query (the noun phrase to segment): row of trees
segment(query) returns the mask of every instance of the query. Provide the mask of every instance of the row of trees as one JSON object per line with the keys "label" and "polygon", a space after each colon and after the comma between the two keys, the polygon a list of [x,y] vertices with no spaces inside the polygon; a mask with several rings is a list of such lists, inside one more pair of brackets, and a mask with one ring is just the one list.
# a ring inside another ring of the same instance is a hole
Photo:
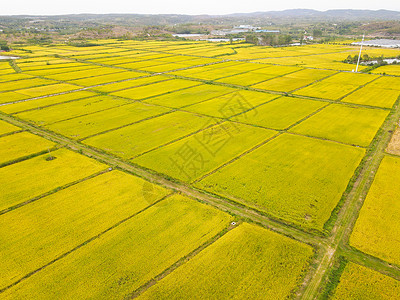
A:
{"label": "row of trees", "polygon": [[0,40],[0,50],[5,51],[9,51],[11,50],[9,46],[8,46],[6,41],[4,41]]}

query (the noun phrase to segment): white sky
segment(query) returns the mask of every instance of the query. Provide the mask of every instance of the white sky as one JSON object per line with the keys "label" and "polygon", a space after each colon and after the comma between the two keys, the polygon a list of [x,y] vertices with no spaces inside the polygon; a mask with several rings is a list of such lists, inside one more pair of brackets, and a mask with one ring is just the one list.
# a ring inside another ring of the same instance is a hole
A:
{"label": "white sky", "polygon": [[2,0],[3,4],[0,4],[0,15],[13,15],[22,14],[37,15],[41,14],[46,15],[80,13],[136,13],[169,14],[173,13],[182,14],[224,14],[242,12],[247,12],[280,10],[298,8],[307,8],[319,10],[338,9],[387,9],[400,11],[400,0],[341,0],[281,0],[277,1],[259,0],[199,0],[195,1],[185,0],[79,0],[18,0],[10,1]]}

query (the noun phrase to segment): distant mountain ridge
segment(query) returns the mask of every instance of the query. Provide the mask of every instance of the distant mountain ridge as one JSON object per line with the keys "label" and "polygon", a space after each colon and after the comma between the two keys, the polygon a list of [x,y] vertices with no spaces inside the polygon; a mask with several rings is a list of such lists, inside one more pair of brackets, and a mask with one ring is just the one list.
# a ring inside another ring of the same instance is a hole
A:
{"label": "distant mountain ridge", "polygon": [[384,10],[335,9],[333,10],[321,11],[310,9],[290,9],[281,11],[271,11],[247,13],[237,13],[222,15],[195,15],[173,14],[90,14],[74,14],[64,15],[42,16],[18,15],[20,16],[0,16],[0,20],[35,19],[39,19],[57,21],[80,21],[111,22],[114,24],[120,24],[125,23],[135,25],[160,25],[190,23],[229,24],[237,23],[244,24],[267,24],[271,22],[278,24],[289,23],[293,21],[311,22],[360,21],[396,21],[400,20],[400,11]]}

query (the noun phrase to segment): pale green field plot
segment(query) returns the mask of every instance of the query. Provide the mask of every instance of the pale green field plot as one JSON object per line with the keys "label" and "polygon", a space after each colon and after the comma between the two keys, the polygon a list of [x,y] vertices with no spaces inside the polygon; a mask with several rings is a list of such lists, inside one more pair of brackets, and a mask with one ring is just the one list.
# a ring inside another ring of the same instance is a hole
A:
{"label": "pale green field plot", "polygon": [[109,228],[118,222],[140,211],[168,194],[167,190],[138,178],[119,171],[112,171],[82,182],[6,214],[0,218],[0,237],[3,242],[0,245],[0,252],[3,258],[0,262],[2,273],[0,281],[0,289],[11,284],[25,275],[41,267],[94,236]]}
{"label": "pale green field plot", "polygon": [[285,134],[283,134],[236,161],[222,168],[194,185],[195,186],[259,209],[275,217],[303,227],[321,230],[337,204],[346,188],[349,180],[366,152],[362,149],[327,141]]}
{"label": "pale green field plot", "polygon": [[178,111],[154,118],[99,135],[86,139],[84,143],[104,150],[126,159],[130,158],[163,145],[174,140],[214,124],[216,121],[210,118],[196,115],[189,113]]}
{"label": "pale green field plot", "polygon": [[400,90],[396,90],[384,88],[380,88],[368,85],[351,94],[343,99],[342,98],[342,102],[346,102],[364,105],[375,106],[386,108],[392,108],[392,107],[400,95]]}
{"label": "pale green field plot", "polygon": [[49,125],[45,126],[53,131],[57,132],[74,139],[80,139],[125,125],[134,123],[144,119],[165,113],[169,111],[169,109],[140,103],[134,103],[122,106],[98,112]]}
{"label": "pale green field plot", "polygon": [[203,84],[201,85],[159,96],[143,101],[145,102],[160,105],[173,108],[178,108],[190,105],[201,102],[230,93],[237,91],[233,88],[225,87],[214,85]]}
{"label": "pale green field plot", "polygon": [[356,107],[352,107],[345,105],[333,104],[330,105],[293,128],[290,131],[306,135],[324,138],[340,142],[362,146],[368,146],[371,142],[379,129],[390,112],[379,109],[375,109]]}
{"label": "pale green field plot", "polygon": [[246,151],[276,134],[276,132],[241,124],[237,124],[229,122],[225,122],[219,125],[214,126],[191,136],[157,149],[132,160],[132,162],[145,167],[186,182],[190,182],[202,176]]}
{"label": "pale green field plot", "polygon": [[79,87],[73,85],[60,83],[61,84],[45,85],[47,86],[36,87],[27,89],[17,90],[19,91],[17,92],[30,97],[37,97],[54,94],[66,92],[71,91],[78,89],[79,89]]}
{"label": "pale green field plot", "polygon": [[[105,165],[94,160],[65,149],[61,149],[56,151],[29,159],[21,162],[4,167],[0,169],[0,185],[1,189],[0,198],[0,210],[2,210],[31,199],[56,188],[88,176],[105,169]],[[47,160],[50,155],[56,159]]]}
{"label": "pale green field plot", "polygon": [[59,95],[42,98],[37,99],[33,100],[19,102],[17,103],[0,106],[0,110],[6,113],[11,114],[28,110],[40,108],[69,101],[71,101],[91,97],[98,94],[92,92],[86,91],[78,91],[75,92]]}
{"label": "pale green field plot", "polygon": [[[121,82],[108,84],[101,86],[93,87],[92,89],[96,91],[104,92],[108,92],[107,93],[125,89],[128,89],[140,86],[154,83],[162,81],[171,80],[170,78],[159,76],[150,76],[148,77],[140,78],[132,80]],[[146,73],[142,75],[146,76]]]}
{"label": "pale green field plot", "polygon": [[0,138],[0,164],[4,163],[23,157],[43,151],[47,150],[55,146],[55,143],[45,139],[33,134],[26,132],[20,132]]}
{"label": "pale green field plot", "polygon": [[6,291],[2,296],[5,299],[25,298],[46,299],[52,298],[63,299],[76,299],[91,298],[100,299],[121,298],[137,289],[180,259],[191,252],[227,227],[232,218],[228,215],[211,207],[178,195],[174,195],[154,205],[93,241]]}
{"label": "pale green field plot", "polygon": [[69,81],[71,83],[80,85],[85,86],[90,86],[102,84],[106,83],[131,79],[143,76],[143,73],[133,72],[121,72],[117,73],[104,75],[86,78]]}
{"label": "pale green field plot", "polygon": [[400,242],[399,238],[400,232],[400,225],[398,217],[400,210],[400,188],[398,182],[400,179],[400,158],[397,157],[385,156],[381,164],[362,208],[350,239],[350,245],[364,252],[395,264],[400,265]]}
{"label": "pale green field plot", "polygon": [[245,223],[236,228],[231,230],[188,262],[174,271],[141,295],[138,299],[284,299],[292,295],[293,290],[299,285],[313,252],[311,247],[257,226]]}
{"label": "pale green field plot", "polygon": [[8,123],[2,120],[0,120],[0,135],[6,134],[17,131],[22,130],[21,128],[14,125]]}
{"label": "pale green field plot", "polygon": [[131,101],[107,96],[97,96],[56,105],[29,111],[16,114],[17,117],[39,125],[44,125],[69,119],[84,115],[85,115],[131,103]]}
{"label": "pale green field plot", "polygon": [[252,111],[234,117],[234,120],[248,124],[256,125],[274,129],[285,129],[306,117],[321,108],[327,105],[327,103],[319,101],[301,99],[289,97],[282,97],[257,107]]}
{"label": "pale green field plot", "polygon": [[185,110],[192,112],[203,114],[215,117],[224,118],[229,118],[236,115],[246,112],[245,115],[253,115],[257,114],[257,109],[254,111],[248,111],[253,109],[257,106],[264,103],[272,100],[280,96],[260,92],[250,91],[244,91],[238,90],[238,91],[218,97],[200,103],[185,107]]}
{"label": "pale green field plot", "polygon": [[397,299],[400,294],[400,282],[390,277],[373,270],[357,264],[349,262],[346,266],[344,271],[340,278],[340,282],[332,298],[339,300],[343,299],[356,300],[362,299],[369,300],[388,300]]}
{"label": "pale green field plot", "polygon": [[114,95],[131,99],[139,100],[159,95],[187,88],[198,85],[201,83],[192,81],[179,79],[174,79],[172,80],[164,81],[143,86],[125,90],[113,93]]}
{"label": "pale green field plot", "polygon": [[311,97],[318,98],[333,100],[337,100],[345,96],[351,92],[356,90],[359,86],[358,85],[346,84],[326,82],[325,81],[318,82],[294,92],[294,94]]}

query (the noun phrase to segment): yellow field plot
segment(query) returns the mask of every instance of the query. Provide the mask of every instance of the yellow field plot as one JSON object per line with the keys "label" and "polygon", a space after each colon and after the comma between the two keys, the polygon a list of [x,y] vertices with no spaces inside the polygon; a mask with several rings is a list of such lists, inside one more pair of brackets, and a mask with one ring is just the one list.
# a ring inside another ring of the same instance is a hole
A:
{"label": "yellow field plot", "polygon": [[167,64],[169,63],[161,61],[153,60],[145,60],[143,61],[139,61],[128,63],[118,64],[117,66],[122,68],[129,69],[137,70],[144,69],[147,67],[149,67]]}
{"label": "yellow field plot", "polygon": [[352,107],[345,105],[333,104],[330,105],[293,128],[290,131],[306,135],[324,138],[340,142],[362,146],[368,146],[371,142],[379,129],[388,115],[389,111],[379,109],[375,109],[356,107]]}
{"label": "yellow field plot", "polygon": [[2,120],[0,120],[0,135],[1,135],[17,131],[22,130],[21,128],[14,125],[8,123]]}
{"label": "yellow field plot", "polygon": [[86,139],[84,142],[85,144],[99,148],[123,158],[128,159],[161,146],[165,144],[212,125],[217,122],[210,118],[196,115],[189,113],[177,111],[147,120],[112,131]]}
{"label": "yellow field plot", "polygon": [[219,166],[238,156],[244,152],[276,134],[276,132],[247,125],[226,122],[204,130],[193,135],[168,145],[156,149],[132,160],[132,162],[145,167],[167,175],[185,182],[190,182],[208,173]]}
{"label": "yellow field plot", "polygon": [[137,299],[165,299],[169,298],[184,299],[191,295],[195,295],[200,299],[288,299],[301,282],[314,250],[311,247],[257,226],[244,223],[227,233],[192,259],[171,273],[144,293]]}
{"label": "yellow field plot", "polygon": [[400,76],[400,66],[398,65],[385,65],[387,66],[382,66],[372,71],[372,73],[379,74],[386,74]]}
{"label": "yellow field plot", "polygon": [[134,79],[134,80],[125,81],[121,82],[106,84],[101,86],[97,86],[92,88],[91,89],[96,91],[109,93],[117,91],[136,87],[140,86],[168,80],[172,80],[173,79],[167,77],[161,76],[148,76],[148,74],[142,74],[142,76],[146,76],[146,77]]}
{"label": "yellow field plot", "polygon": [[79,92],[74,92],[60,95],[41,98],[33,100],[19,102],[17,103],[0,106],[0,111],[7,113],[14,113],[23,111],[31,109],[39,108],[64,102],[80,99],[97,95],[97,94],[87,91],[77,91]]}
{"label": "yellow field plot", "polygon": [[8,75],[11,74],[15,74],[15,70],[14,69],[10,67],[10,68],[0,70],[0,75],[4,75],[4,74]]}
{"label": "yellow field plot", "polygon": [[368,85],[358,90],[346,97],[342,99],[342,102],[354,103],[357,104],[375,106],[386,108],[392,108],[392,107],[400,95],[400,90],[395,90],[383,88],[379,88],[376,86]]}
{"label": "yellow field plot", "polygon": [[[24,95],[19,93],[13,92],[2,92],[4,93],[0,93],[0,103],[6,103],[23,100],[24,99],[31,98],[27,95]],[[1,109],[2,109],[2,105],[0,108]]]}
{"label": "yellow field plot", "polygon": [[400,189],[398,183],[400,179],[400,158],[388,156],[385,156],[382,161],[362,208],[350,239],[350,245],[368,254],[378,257],[391,263],[400,264],[400,242],[399,238],[400,230],[398,215],[400,212]]}
{"label": "yellow field plot", "polygon": [[197,187],[263,211],[274,217],[297,225],[307,229],[323,230],[324,225],[331,216],[332,211],[336,206],[361,160],[365,154],[365,150],[363,149],[328,141],[288,134],[282,134],[255,150],[218,170],[194,185]]}
{"label": "yellow field plot", "polygon": [[86,115],[100,111],[107,110],[111,108],[131,103],[131,101],[107,96],[98,96],[65,103],[39,109],[15,114],[19,118],[40,125],[50,124],[77,117],[82,115]]}
{"label": "yellow field plot", "polygon": [[169,109],[151,105],[139,103],[134,103],[129,105],[125,105],[118,107],[67,120],[49,125],[45,126],[49,129],[67,136],[74,139],[82,139],[95,134],[139,121],[151,117],[162,114],[169,111]]}
{"label": "yellow field plot", "polygon": [[341,276],[339,284],[336,289],[332,299],[342,300],[343,299],[355,300],[362,299],[384,299],[388,300],[393,299],[397,299],[400,294],[400,282],[390,277],[373,270],[357,264],[349,262],[346,266]]}
{"label": "yellow field plot", "polygon": [[253,110],[231,118],[236,121],[259,126],[280,130],[285,129],[311,114],[327,105],[327,103],[319,101],[301,99],[290,97],[282,97],[257,107]]}
{"label": "yellow field plot", "polygon": [[293,73],[304,69],[302,68],[290,66],[269,66],[264,68],[256,70],[255,72],[261,74],[271,75],[278,76],[285,75],[291,73]]}
{"label": "yellow field plot", "polygon": [[139,77],[143,76],[143,73],[133,72],[118,72],[120,73],[116,73],[98,76],[81,79],[80,79],[69,81],[71,83],[80,85],[85,86],[90,86],[108,83],[112,82],[119,81],[136,78]]}
{"label": "yellow field plot", "polygon": [[214,58],[202,58],[188,57],[191,59],[183,61],[186,64],[191,65],[193,66],[206,64],[213,63],[221,61],[220,59]]}
{"label": "yellow field plot", "polygon": [[151,72],[165,72],[180,69],[186,68],[192,66],[190,65],[189,65],[181,63],[168,63],[166,64],[149,67],[144,68],[141,70],[145,70]]}
{"label": "yellow field plot", "polygon": [[1,83],[9,81],[12,81],[24,79],[32,79],[33,77],[29,75],[20,73],[13,73],[15,74],[3,75],[1,76],[0,81]]}
{"label": "yellow field plot", "polygon": [[293,94],[317,98],[334,100],[338,100],[351,92],[356,90],[360,86],[349,84],[333,83],[321,81],[296,91]]}
{"label": "yellow field plot", "polygon": [[29,96],[30,97],[37,97],[54,94],[66,92],[75,90],[80,88],[77,86],[61,83],[59,84],[55,84],[37,87],[30,88],[26,89],[18,90],[18,93]]}
{"label": "yellow field plot", "polygon": [[48,150],[57,144],[33,134],[26,132],[20,132],[0,138],[0,164],[12,161],[19,158],[28,156],[37,153]]}
{"label": "yellow field plot", "polygon": [[76,299],[87,298],[105,299],[112,298],[122,298],[135,290],[213,237],[227,227],[232,217],[225,213],[211,207],[179,195],[174,195],[154,205],[84,246],[6,291],[2,296],[6,299],[13,298],[72,298]]}
{"label": "yellow field plot", "polygon": [[335,83],[336,84],[345,84],[360,85],[364,85],[380,77],[376,75],[366,74],[354,73],[344,72],[340,72],[328,78],[323,80],[323,82]]}
{"label": "yellow field plot", "polygon": [[1,62],[0,60],[0,70],[6,69],[10,69],[10,68],[12,69],[9,63],[7,62]]}
{"label": "yellow field plot", "polygon": [[311,79],[301,78],[295,78],[287,76],[283,76],[285,77],[272,78],[274,79],[269,80],[253,85],[252,87],[259,89],[269,90],[272,91],[276,91],[289,92],[300,88],[310,84],[316,80]]}
{"label": "yellow field plot", "polygon": [[136,100],[139,100],[159,95],[169,93],[174,91],[183,89],[202,84],[194,81],[185,80],[181,79],[174,79],[155,83],[152,84],[124,90],[112,93],[112,95],[123,97]]}
{"label": "yellow field plot", "polygon": [[261,82],[271,79],[277,76],[273,75],[261,74],[254,72],[248,72],[246,73],[240,74],[227,77],[216,80],[216,82],[221,82],[231,84],[244,86],[248,86]]}
{"label": "yellow field plot", "polygon": [[50,191],[58,187],[80,179],[105,169],[107,166],[87,157],[65,149],[61,149],[56,151],[29,159],[0,169],[0,185],[2,188],[0,195],[0,210],[2,210],[31,199]]}
{"label": "yellow field plot", "polygon": [[[194,73],[185,75],[187,77],[205,80],[214,80],[229,76],[235,75],[241,73],[242,73],[242,71],[238,69],[239,70],[227,70],[224,68],[215,68],[215,69],[199,72],[191,71]],[[187,70],[190,71],[191,69]]]}
{"label": "yellow field plot", "polygon": [[[172,56],[158,59],[161,61],[172,63],[181,63],[186,64],[186,62],[190,62],[192,60],[197,60],[197,58],[191,57],[189,56],[176,55]],[[211,59],[210,61],[212,61]]]}
{"label": "yellow field plot", "polygon": [[187,111],[193,112],[210,116],[221,118],[228,118],[245,112],[249,115],[256,115],[257,113],[255,107],[259,105],[272,100],[279,97],[279,95],[276,95],[259,92],[251,91],[239,90],[239,91],[221,96],[213,98],[209,100],[192,105],[184,108]]}
{"label": "yellow field plot", "polygon": [[94,69],[84,70],[59,74],[51,75],[46,76],[46,77],[51,78],[57,80],[67,81],[84,78],[97,76],[116,73],[123,72],[123,70],[114,68],[110,68],[102,67],[103,68],[98,68]]}
{"label": "yellow field plot", "polygon": [[21,68],[23,72],[25,72],[29,74],[33,71],[44,70],[66,69],[79,66],[81,65],[81,63],[69,62],[67,63],[60,64],[46,65],[41,65],[29,67]]}
{"label": "yellow field plot", "polygon": [[43,66],[45,67],[49,67],[53,66],[58,67],[59,64],[62,67],[70,63],[74,63],[74,62],[69,60],[63,59],[55,59],[51,57],[48,57],[47,60],[43,60],[31,62],[21,63],[21,61],[17,61],[18,66],[22,69],[20,70],[26,71],[32,69],[36,69]]}
{"label": "yellow field plot", "polygon": [[383,76],[372,82],[367,86],[379,88],[386,89],[400,90],[400,78],[398,77],[393,77]]}
{"label": "yellow field plot", "polygon": [[135,176],[118,171],[111,171],[84,181],[27,205],[2,216],[0,223],[0,237],[4,242],[0,244],[0,250],[3,258],[0,262],[0,267],[2,271],[2,276],[0,280],[0,290],[31,272],[54,260],[60,255],[70,250],[128,217],[151,205],[156,201],[167,195],[169,191]]}
{"label": "yellow field plot", "polygon": [[73,72],[87,70],[93,70],[101,68],[100,66],[93,65],[88,65],[81,63],[80,63],[73,66],[66,68],[60,68],[48,69],[42,70],[44,69],[35,70],[27,72],[26,73],[33,75],[39,76],[43,76],[45,77],[49,75],[53,75],[57,74]]}
{"label": "yellow field plot", "polygon": [[232,65],[234,66],[223,66],[225,65],[224,63],[215,65],[216,67],[220,66],[224,67],[225,70],[229,70],[245,72],[248,71],[256,71],[260,69],[264,69],[266,65],[254,63],[248,63],[244,62],[246,63],[234,64]]}
{"label": "yellow field plot", "polygon": [[160,96],[154,97],[144,101],[145,102],[164,106],[168,107],[177,108],[186,106],[201,102],[212,98],[221,96],[230,93],[237,91],[233,88],[220,86],[216,85],[206,84],[202,84],[197,86],[170,93]]}
{"label": "yellow field plot", "polygon": [[104,57],[104,55],[103,54],[101,58],[90,58],[86,59],[87,61],[99,63],[107,65],[116,65],[124,63],[129,63],[133,61],[133,59],[128,57],[119,57],[119,58],[114,56],[108,57]]}
{"label": "yellow field plot", "polygon": [[0,92],[9,91],[14,91],[18,90],[32,87],[45,85],[57,83],[55,81],[37,78],[29,78],[31,79],[26,79],[0,83]]}

